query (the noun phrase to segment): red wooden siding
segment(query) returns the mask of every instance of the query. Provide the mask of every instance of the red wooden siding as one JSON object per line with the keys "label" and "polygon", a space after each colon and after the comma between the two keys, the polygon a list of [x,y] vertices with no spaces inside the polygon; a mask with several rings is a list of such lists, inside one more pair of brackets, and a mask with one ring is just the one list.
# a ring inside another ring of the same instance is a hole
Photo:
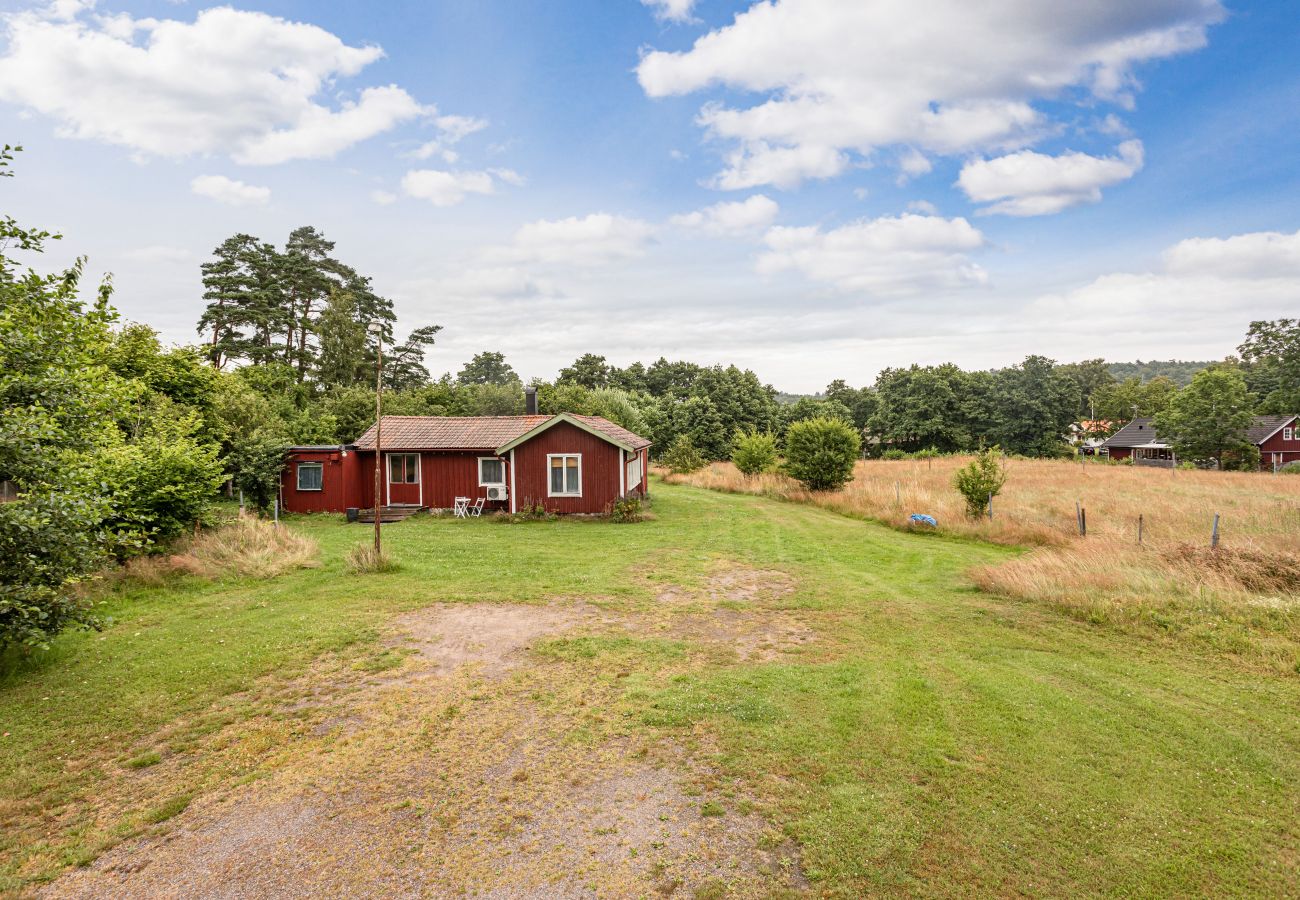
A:
{"label": "red wooden siding", "polygon": [[[469,497],[473,501],[480,497],[486,498],[487,488],[478,486],[478,458],[495,456],[491,451],[477,452],[435,452],[423,453],[424,506],[450,510],[456,497]],[[505,509],[505,502],[485,502],[485,509]],[[509,477],[507,468],[505,481],[508,486]]]}
{"label": "red wooden siding", "polygon": [[[329,450],[308,450],[294,451],[281,475],[281,496],[284,509],[291,512],[302,512],[341,511],[351,504],[349,495],[353,492],[359,466],[359,461],[355,452],[346,452],[336,448]],[[318,491],[300,491],[297,487],[297,468],[299,463],[320,463],[322,467],[322,489]]]}
{"label": "red wooden siding", "polygon": [[[1296,430],[1300,423],[1300,419],[1290,423],[1267,440],[1260,444],[1261,456],[1261,467],[1265,470],[1271,471],[1275,465],[1280,466],[1291,462],[1300,460],[1300,430]],[[1285,436],[1287,431],[1291,431],[1291,439],[1287,440]]]}
{"label": "red wooden siding", "polygon": [[[542,503],[548,511],[562,513],[602,513],[619,495],[623,450],[566,422],[560,422],[515,449],[515,496],[518,509],[530,504]],[[548,454],[581,454],[581,497],[548,497]]]}

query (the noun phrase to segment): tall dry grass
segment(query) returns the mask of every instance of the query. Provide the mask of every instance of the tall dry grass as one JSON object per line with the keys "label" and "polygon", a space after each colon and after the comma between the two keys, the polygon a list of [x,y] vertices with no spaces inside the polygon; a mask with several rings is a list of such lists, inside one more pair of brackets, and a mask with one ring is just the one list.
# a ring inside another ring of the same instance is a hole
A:
{"label": "tall dry grass", "polygon": [[[1061,461],[1008,460],[1008,483],[994,502],[993,519],[967,519],[962,498],[952,485],[953,475],[970,457],[947,457],[928,460],[864,461],[857,464],[854,480],[840,492],[810,493],[786,476],[770,474],[747,478],[729,464],[717,463],[689,476],[667,475],[667,480],[718,490],[765,495],[818,506],[908,530],[913,512],[935,516],[941,532],[997,543],[1033,547],[1029,553],[972,572],[976,584],[994,593],[1051,604],[1089,622],[1115,624],[1157,635],[1191,637],[1218,650],[1269,661],[1271,665],[1300,672],[1300,476],[1173,470]],[[1220,514],[1220,549],[1209,552],[1214,514]],[[1087,537],[1077,533],[1076,503],[1086,511]],[[1143,543],[1137,542],[1139,515],[1142,519]]]}
{"label": "tall dry grass", "polygon": [[314,540],[286,527],[279,527],[250,515],[241,515],[223,526],[205,531],[174,546],[171,554],[137,558],[124,567],[121,576],[129,580],[149,585],[160,585],[173,575],[184,574],[215,580],[232,577],[270,578],[291,570],[318,565],[318,546]]}

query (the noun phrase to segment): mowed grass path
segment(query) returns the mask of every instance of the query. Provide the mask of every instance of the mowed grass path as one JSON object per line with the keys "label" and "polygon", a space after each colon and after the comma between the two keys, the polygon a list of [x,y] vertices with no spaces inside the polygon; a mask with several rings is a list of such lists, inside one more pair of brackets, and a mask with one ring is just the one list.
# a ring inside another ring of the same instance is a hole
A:
{"label": "mowed grass path", "polygon": [[[811,507],[682,487],[656,486],[656,521],[628,527],[569,521],[503,527],[486,521],[413,520],[386,529],[386,543],[405,568],[397,574],[362,578],[345,575],[341,556],[369,532],[325,517],[294,522],[321,542],[323,567],[266,581],[135,590],[109,602],[116,624],[103,634],[67,634],[37,667],[8,672],[0,689],[0,886],[14,887],[89,858],[104,844],[102,822],[90,827],[98,790],[121,779],[165,727],[164,753],[192,753],[200,735],[260,710],[256,685],[294,675],[325,653],[366,663],[377,651],[373,641],[396,613],[437,601],[543,601],[561,596],[634,606],[652,602],[658,584],[691,584],[723,559],[788,572],[799,584],[782,602],[814,628],[820,640],[808,651],[762,665],[719,662],[683,672],[664,672],[661,660],[621,659],[619,710],[634,729],[671,736],[710,754],[710,763],[746,778],[777,824],[798,840],[814,890],[831,894],[1296,895],[1300,844],[1300,678],[1265,675],[1075,621],[1032,604],[1001,600],[972,590],[962,572],[1010,552],[985,545],[902,534]],[[166,798],[144,797],[120,815],[116,838],[146,827]],[[591,678],[611,677],[599,657],[591,662]],[[196,777],[195,792],[223,787]]]}

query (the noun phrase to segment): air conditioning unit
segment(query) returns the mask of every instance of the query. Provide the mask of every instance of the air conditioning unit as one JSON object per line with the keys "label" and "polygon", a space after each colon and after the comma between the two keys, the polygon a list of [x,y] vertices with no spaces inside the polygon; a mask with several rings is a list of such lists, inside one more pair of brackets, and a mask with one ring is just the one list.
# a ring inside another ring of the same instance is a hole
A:
{"label": "air conditioning unit", "polygon": [[491,501],[504,501],[508,499],[508,491],[506,486],[502,485],[490,486],[487,489],[487,499]]}

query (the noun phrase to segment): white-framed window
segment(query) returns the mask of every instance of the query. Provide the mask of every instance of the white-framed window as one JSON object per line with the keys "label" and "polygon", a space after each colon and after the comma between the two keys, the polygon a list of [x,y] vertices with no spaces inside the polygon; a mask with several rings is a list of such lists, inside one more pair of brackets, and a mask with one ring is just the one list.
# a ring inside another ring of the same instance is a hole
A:
{"label": "white-framed window", "polygon": [[1294,431],[1292,427],[1288,427],[1283,429],[1283,438],[1285,441],[1289,441],[1293,439]]}
{"label": "white-framed window", "polygon": [[548,497],[581,496],[581,454],[548,454]]}
{"label": "white-framed window", "polygon": [[420,458],[419,454],[413,454],[396,453],[388,455],[389,479],[389,484],[415,484],[419,482],[419,464]]}
{"label": "white-framed window", "polygon": [[505,486],[505,461],[497,457],[478,457],[478,483],[480,487],[497,486]]}
{"label": "white-framed window", "polygon": [[299,462],[296,467],[297,491],[323,491],[323,464],[319,462]]}

